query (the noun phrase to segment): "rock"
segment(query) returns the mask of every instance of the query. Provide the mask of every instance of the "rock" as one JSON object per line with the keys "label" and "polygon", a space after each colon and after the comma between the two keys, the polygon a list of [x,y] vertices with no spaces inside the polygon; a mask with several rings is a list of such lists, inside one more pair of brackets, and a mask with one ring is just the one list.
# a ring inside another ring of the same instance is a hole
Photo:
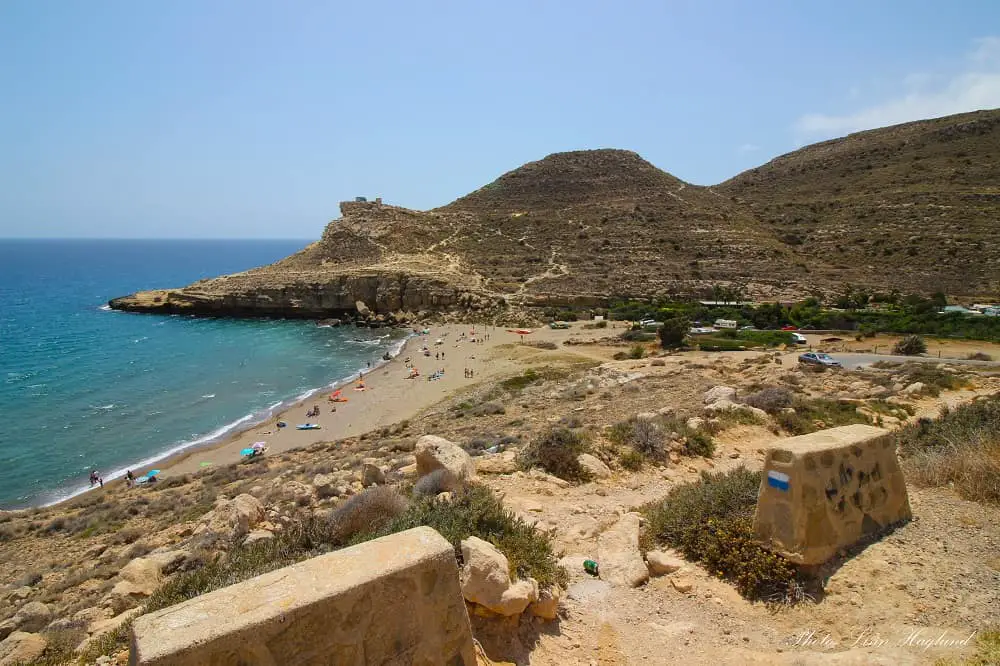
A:
{"label": "rock", "polygon": [[473,535],[461,542],[461,547],[464,564],[461,573],[461,584],[463,596],[467,601],[481,605],[493,612],[505,616],[518,615],[539,598],[537,582],[532,579],[523,580],[511,583],[508,559],[491,544]]}
{"label": "rock", "polygon": [[591,454],[583,453],[578,456],[578,463],[592,476],[596,478],[607,478],[611,476],[611,470],[606,464]]}
{"label": "rock", "polygon": [[339,485],[339,481],[337,477],[331,474],[318,474],[312,479],[312,484],[318,498],[324,499],[331,497],[337,497],[341,495],[338,491]]}
{"label": "rock", "polygon": [[300,506],[307,506],[312,503],[314,496],[313,489],[311,486],[299,481],[292,480],[282,483],[280,490],[280,495],[283,500],[293,502]]}
{"label": "rock", "polygon": [[539,481],[551,484],[561,488],[566,488],[572,485],[568,481],[547,473],[542,470],[534,468],[527,473],[527,477]]}
{"label": "rock", "polygon": [[518,467],[515,451],[507,451],[498,454],[481,456],[475,459],[477,472],[485,474],[508,474],[517,471]]}
{"label": "rock", "polygon": [[168,550],[150,553],[144,557],[159,566],[161,574],[168,575],[178,570],[191,556],[190,551],[184,549]]}
{"label": "rock", "polygon": [[28,598],[32,595],[32,588],[29,586],[22,586],[11,591],[7,596],[7,598],[13,601],[20,600],[24,600]]}
{"label": "rock", "polygon": [[614,585],[636,587],[647,581],[649,577],[649,572],[639,549],[639,533],[641,518],[640,514],[632,512],[622,516],[616,524],[598,537],[598,561],[601,578]]}
{"label": "rock", "polygon": [[678,592],[686,594],[693,589],[693,584],[688,578],[682,577],[673,577],[669,579],[671,584]]}
{"label": "rock", "polygon": [[702,429],[705,425],[705,419],[698,417],[692,417],[687,420],[686,424],[689,429],[694,430],[698,430]]}
{"label": "rock", "polygon": [[681,462],[681,458],[680,454],[676,451],[669,451],[669,459],[672,464],[678,464]]}
{"label": "rock", "polygon": [[657,414],[661,416],[672,416],[675,412],[675,408],[671,406],[666,406],[658,409]]}
{"label": "rock", "polygon": [[643,421],[654,421],[658,418],[658,414],[654,412],[643,412],[636,414],[635,419]]}
{"label": "rock", "polygon": [[553,620],[557,618],[558,612],[558,608],[561,595],[561,590],[557,585],[540,591],[539,590],[538,599],[530,604],[528,609],[531,614],[546,620]]}
{"label": "rock", "polygon": [[743,406],[730,400],[723,398],[709,404],[704,407],[704,412],[707,414],[713,414],[741,409]]}
{"label": "rock", "polygon": [[370,309],[362,300],[357,300],[355,303],[355,307],[360,317],[365,318],[369,318],[372,314]]}
{"label": "rock", "polygon": [[16,664],[25,664],[33,662],[42,656],[49,642],[44,637],[34,633],[17,631],[6,637],[0,644],[0,666],[12,666]]}
{"label": "rock", "polygon": [[914,382],[903,388],[902,393],[905,395],[918,395],[924,392],[925,388],[925,384],[921,382]]}
{"label": "rock", "polygon": [[736,389],[728,386],[722,386],[720,385],[706,391],[703,397],[703,404],[708,405],[715,403],[721,400],[726,400],[735,404],[737,395]]}
{"label": "rock", "polygon": [[33,601],[26,604],[19,609],[11,619],[16,630],[29,633],[38,632],[51,622],[52,618],[52,610],[47,604],[37,601]]}
{"label": "rock", "polygon": [[743,411],[753,415],[758,419],[764,421],[768,420],[768,413],[762,409],[754,407],[747,405],[741,405],[740,408]]}
{"label": "rock", "polygon": [[260,541],[269,540],[274,538],[274,533],[268,530],[262,529],[251,531],[244,540],[243,545],[249,545]]}
{"label": "rock", "polygon": [[869,390],[867,394],[869,398],[874,399],[882,399],[887,397],[891,395],[891,392],[889,388],[882,386],[874,386]]}
{"label": "rock", "polygon": [[119,574],[121,580],[114,586],[106,599],[115,614],[120,614],[126,610],[134,607],[143,599],[151,595],[159,586],[162,580],[161,568],[157,562],[146,558],[136,558],[123,567]]}
{"label": "rock", "polygon": [[80,647],[81,651],[101,637],[118,628],[126,622],[139,615],[142,611],[142,607],[136,607],[125,611],[111,618],[93,620],[87,629],[88,638]]}
{"label": "rock", "polygon": [[441,437],[433,435],[426,435],[418,439],[415,449],[415,454],[418,476],[421,477],[440,468],[448,472],[443,482],[446,489],[453,490],[460,490],[465,481],[475,478],[476,467],[472,457],[461,447]]}
{"label": "rock", "polygon": [[674,552],[669,550],[665,551],[654,550],[646,553],[646,559],[649,571],[652,575],[656,576],[674,573],[680,569],[685,565],[685,561]]}
{"label": "rock", "polygon": [[375,464],[370,462],[365,462],[362,467],[362,485],[366,487],[374,485],[381,485],[385,484],[386,480],[385,472],[382,468]]}
{"label": "rock", "polygon": [[200,524],[194,533],[203,542],[229,542],[238,540],[247,535],[252,528],[264,520],[266,516],[265,509],[258,499],[248,494],[241,494],[231,500],[221,499],[217,501],[214,509],[203,516]]}

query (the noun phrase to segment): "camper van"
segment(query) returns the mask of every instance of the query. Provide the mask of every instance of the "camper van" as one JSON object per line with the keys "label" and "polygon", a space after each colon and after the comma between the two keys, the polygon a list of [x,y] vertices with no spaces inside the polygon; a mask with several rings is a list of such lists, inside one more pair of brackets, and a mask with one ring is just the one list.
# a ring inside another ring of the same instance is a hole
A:
{"label": "camper van", "polygon": [[736,329],[738,326],[738,322],[734,320],[718,319],[714,323],[715,328],[722,329]]}

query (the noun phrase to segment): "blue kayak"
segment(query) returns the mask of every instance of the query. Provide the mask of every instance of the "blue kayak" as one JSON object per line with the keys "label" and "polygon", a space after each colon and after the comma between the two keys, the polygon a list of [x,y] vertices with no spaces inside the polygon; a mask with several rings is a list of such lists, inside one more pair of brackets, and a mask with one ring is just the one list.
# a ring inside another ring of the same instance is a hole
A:
{"label": "blue kayak", "polygon": [[317,424],[300,424],[296,426],[296,430],[314,430],[319,429],[322,427]]}

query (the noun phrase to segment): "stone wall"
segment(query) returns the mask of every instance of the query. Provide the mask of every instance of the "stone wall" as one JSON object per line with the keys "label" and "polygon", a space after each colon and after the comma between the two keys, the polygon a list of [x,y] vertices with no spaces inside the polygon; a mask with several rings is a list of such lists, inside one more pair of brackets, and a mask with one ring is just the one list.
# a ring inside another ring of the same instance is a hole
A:
{"label": "stone wall", "polygon": [[884,429],[864,425],[849,425],[778,441],[767,452],[754,523],[756,537],[762,544],[801,565],[821,565],[842,549],[880,533],[892,524],[909,519],[911,514],[904,478],[899,466],[893,442]]}
{"label": "stone wall", "polygon": [[219,666],[237,664],[246,666],[309,665],[318,664],[361,666],[366,664],[474,666],[476,662],[469,621],[459,581],[454,548],[432,528],[420,527],[320,556],[137,618],[133,627],[130,664],[149,666]]}

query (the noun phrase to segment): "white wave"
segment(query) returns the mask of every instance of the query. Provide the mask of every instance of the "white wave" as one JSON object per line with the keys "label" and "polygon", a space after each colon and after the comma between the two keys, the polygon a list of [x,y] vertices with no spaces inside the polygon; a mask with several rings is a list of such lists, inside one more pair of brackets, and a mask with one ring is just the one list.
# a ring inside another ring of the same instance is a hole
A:
{"label": "white wave", "polygon": [[101,406],[95,406],[91,405],[90,408],[95,410],[104,411],[109,411],[115,408],[115,402],[110,404]]}
{"label": "white wave", "polygon": [[211,399],[216,397],[216,394],[212,393],[214,394],[205,394],[201,396],[201,398],[206,399]]}
{"label": "white wave", "polygon": [[112,308],[107,304],[105,304],[98,307],[98,309],[102,311],[112,311]]}

